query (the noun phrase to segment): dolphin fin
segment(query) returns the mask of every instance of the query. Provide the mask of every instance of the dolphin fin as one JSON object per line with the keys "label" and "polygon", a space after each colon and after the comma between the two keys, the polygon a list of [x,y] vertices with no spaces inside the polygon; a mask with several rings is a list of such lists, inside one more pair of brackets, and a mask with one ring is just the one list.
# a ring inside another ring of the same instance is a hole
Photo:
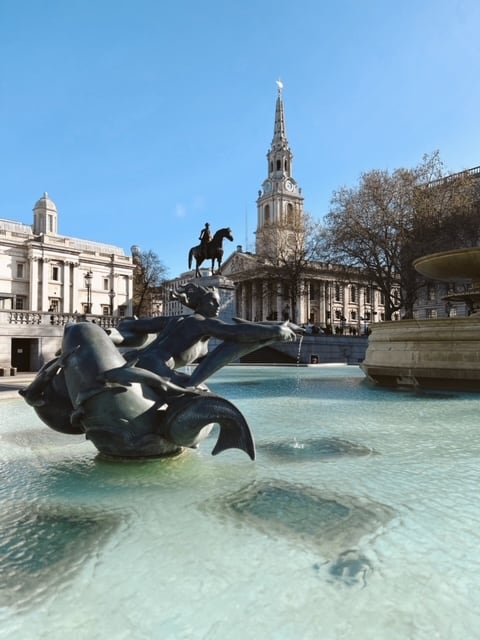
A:
{"label": "dolphin fin", "polygon": [[220,431],[217,442],[211,454],[215,455],[229,448],[237,448],[243,450],[253,461],[255,457],[255,447],[252,434],[243,414],[229,401],[219,396],[210,393],[196,396],[185,396],[172,401],[167,411],[166,420],[162,428],[163,435],[173,443],[186,447],[194,447],[207,436],[205,429],[210,430],[214,424],[219,424]]}
{"label": "dolphin fin", "polygon": [[238,421],[227,424],[223,422],[218,423],[220,428],[219,435],[215,446],[212,451],[212,455],[216,455],[229,448],[236,448],[244,451],[249,456],[251,460],[255,460],[255,446],[252,433],[244,418],[243,423]]}

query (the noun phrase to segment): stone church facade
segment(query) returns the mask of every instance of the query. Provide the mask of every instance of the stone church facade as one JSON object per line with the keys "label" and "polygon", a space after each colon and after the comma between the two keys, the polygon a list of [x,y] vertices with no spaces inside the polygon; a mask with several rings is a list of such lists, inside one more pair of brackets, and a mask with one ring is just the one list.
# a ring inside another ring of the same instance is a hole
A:
{"label": "stone church facade", "polygon": [[385,320],[383,295],[362,277],[361,271],[349,270],[333,265],[312,262],[304,271],[298,287],[298,296],[295,302],[296,317],[292,318],[291,302],[281,279],[272,279],[272,269],[265,266],[272,253],[271,239],[277,231],[285,241],[285,235],[291,234],[291,240],[294,241],[295,229],[301,226],[304,215],[304,197],[293,171],[293,155],[287,138],[285,112],[281,85],[280,84],[276,101],[273,139],[267,155],[267,173],[257,197],[257,223],[255,253],[244,252],[241,247],[225,261],[221,274],[234,282],[236,291],[236,315],[249,320],[294,320],[297,324],[309,326],[331,333],[346,333],[353,335],[364,333],[372,322],[379,322]]}

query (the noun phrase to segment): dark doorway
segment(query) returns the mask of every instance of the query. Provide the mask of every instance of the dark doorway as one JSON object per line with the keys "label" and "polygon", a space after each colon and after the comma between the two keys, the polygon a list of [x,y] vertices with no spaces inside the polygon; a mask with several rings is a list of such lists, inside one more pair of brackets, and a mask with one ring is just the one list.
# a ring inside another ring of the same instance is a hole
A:
{"label": "dark doorway", "polygon": [[12,367],[14,367],[20,372],[26,372],[35,370],[33,366],[33,356],[36,355],[37,339],[30,339],[12,338],[11,355],[11,361]]}

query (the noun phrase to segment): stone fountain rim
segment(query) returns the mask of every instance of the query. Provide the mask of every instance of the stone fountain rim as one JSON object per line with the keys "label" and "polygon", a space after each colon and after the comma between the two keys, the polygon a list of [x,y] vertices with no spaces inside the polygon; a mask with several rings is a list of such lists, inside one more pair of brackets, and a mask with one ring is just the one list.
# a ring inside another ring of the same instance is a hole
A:
{"label": "stone fountain rim", "polygon": [[[480,247],[470,247],[468,248],[457,249],[434,253],[420,257],[413,261],[414,268],[422,275],[432,279],[450,282],[459,281],[478,280],[480,277]],[[452,265],[452,260],[456,261]]]}

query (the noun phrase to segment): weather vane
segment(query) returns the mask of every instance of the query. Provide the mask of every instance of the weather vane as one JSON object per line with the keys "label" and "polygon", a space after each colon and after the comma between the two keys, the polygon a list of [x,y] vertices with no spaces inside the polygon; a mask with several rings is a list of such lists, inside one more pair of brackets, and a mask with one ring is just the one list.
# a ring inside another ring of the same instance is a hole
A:
{"label": "weather vane", "polygon": [[284,86],[282,81],[280,80],[276,80],[276,83],[278,87],[278,91],[280,95],[281,94]]}

